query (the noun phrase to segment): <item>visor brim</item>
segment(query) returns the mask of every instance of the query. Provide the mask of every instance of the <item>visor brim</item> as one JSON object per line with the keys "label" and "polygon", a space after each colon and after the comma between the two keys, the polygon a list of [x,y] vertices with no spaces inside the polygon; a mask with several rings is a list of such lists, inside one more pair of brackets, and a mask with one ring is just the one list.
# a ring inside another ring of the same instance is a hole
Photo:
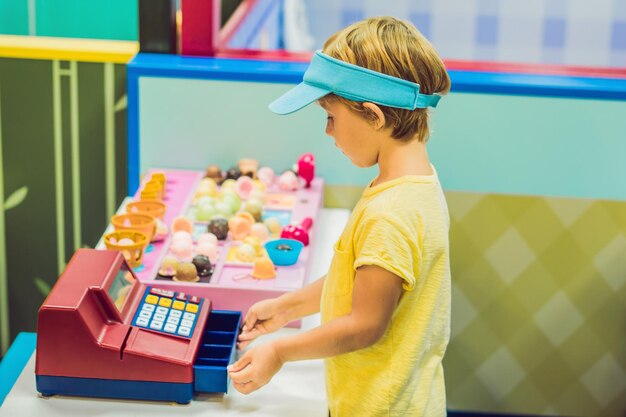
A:
{"label": "visor brim", "polygon": [[315,101],[330,93],[330,91],[325,89],[313,86],[303,82],[290,90],[271,103],[268,106],[271,111],[277,114],[284,115],[295,112],[305,107]]}

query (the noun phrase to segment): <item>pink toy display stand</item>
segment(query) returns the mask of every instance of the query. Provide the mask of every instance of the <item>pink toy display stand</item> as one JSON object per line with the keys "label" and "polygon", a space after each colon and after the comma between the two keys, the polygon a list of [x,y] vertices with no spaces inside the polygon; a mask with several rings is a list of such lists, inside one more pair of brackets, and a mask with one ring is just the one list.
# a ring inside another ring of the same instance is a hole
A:
{"label": "pink toy display stand", "polygon": [[[213,264],[214,270],[211,277],[203,278],[198,282],[189,282],[175,281],[159,276],[158,272],[162,259],[168,254],[171,241],[171,232],[162,242],[153,242],[153,250],[144,254],[143,265],[139,272],[135,272],[138,279],[145,284],[210,299],[214,309],[241,311],[244,315],[252,304],[264,299],[277,297],[283,294],[303,287],[310,279],[309,274],[315,239],[315,224],[323,203],[323,179],[315,178],[309,188],[302,187],[294,191],[279,190],[277,186],[267,187],[264,212],[268,211],[279,216],[286,223],[299,224],[307,217],[313,218],[313,225],[309,231],[310,244],[303,248],[296,264],[289,266],[277,266],[275,279],[255,279],[250,276],[253,267],[252,263],[237,262],[228,257],[231,248],[240,243],[229,238],[219,243],[217,260]],[[175,217],[188,214],[193,209],[192,200],[199,183],[204,176],[202,171],[154,170],[150,172],[164,172],[166,177],[165,196],[163,201],[167,206],[165,222],[169,227]],[[206,223],[196,221],[193,227],[197,230],[206,231]],[[291,327],[301,327],[301,321],[294,321],[287,326]],[[139,200],[139,193],[134,199]]]}

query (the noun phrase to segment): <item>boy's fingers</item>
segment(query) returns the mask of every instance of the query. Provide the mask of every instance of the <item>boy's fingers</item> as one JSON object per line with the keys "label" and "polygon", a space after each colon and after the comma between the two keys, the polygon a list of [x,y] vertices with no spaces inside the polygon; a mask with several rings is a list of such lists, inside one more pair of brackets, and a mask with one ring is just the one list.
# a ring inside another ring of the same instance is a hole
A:
{"label": "boy's fingers", "polygon": [[251,381],[251,366],[247,366],[242,369],[238,371],[233,371],[231,370],[229,374],[232,380],[236,383],[243,384],[250,383]]}
{"label": "boy's fingers", "polygon": [[227,368],[230,373],[234,372],[238,372],[245,368],[250,362],[249,356],[245,353],[240,359],[231,365],[230,364]]}
{"label": "boy's fingers", "polygon": [[257,319],[256,314],[253,312],[249,311],[244,318],[242,330],[246,332],[253,328],[256,323]]}
{"label": "boy's fingers", "polygon": [[239,342],[240,341],[250,341],[254,339],[260,335],[260,331],[254,328],[253,330],[247,331],[242,332],[238,337]]}

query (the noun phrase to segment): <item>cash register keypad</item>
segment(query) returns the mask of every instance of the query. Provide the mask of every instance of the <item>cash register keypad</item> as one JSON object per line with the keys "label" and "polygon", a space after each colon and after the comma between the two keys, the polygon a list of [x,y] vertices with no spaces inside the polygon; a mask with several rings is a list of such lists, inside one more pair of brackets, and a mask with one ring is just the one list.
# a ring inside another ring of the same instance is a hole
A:
{"label": "cash register keypad", "polygon": [[134,317],[133,324],[134,326],[183,337],[190,338],[192,334],[197,320],[197,316],[203,300],[197,297],[162,289],[148,287]]}

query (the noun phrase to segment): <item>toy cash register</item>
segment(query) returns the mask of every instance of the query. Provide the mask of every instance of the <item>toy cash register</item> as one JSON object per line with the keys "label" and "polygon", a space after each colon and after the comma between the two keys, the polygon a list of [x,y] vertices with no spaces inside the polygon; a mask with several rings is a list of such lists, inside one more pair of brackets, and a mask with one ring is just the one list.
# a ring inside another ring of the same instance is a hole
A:
{"label": "toy cash register", "polygon": [[127,265],[121,252],[89,249],[80,249],[74,255],[39,311],[36,357],[37,390],[44,395],[70,395],[132,399],[173,401],[187,404],[197,392],[226,392],[228,385],[227,365],[234,359],[236,338],[241,318],[241,312],[223,311],[211,311],[211,304],[209,300],[144,285],[136,279],[131,269]]}

